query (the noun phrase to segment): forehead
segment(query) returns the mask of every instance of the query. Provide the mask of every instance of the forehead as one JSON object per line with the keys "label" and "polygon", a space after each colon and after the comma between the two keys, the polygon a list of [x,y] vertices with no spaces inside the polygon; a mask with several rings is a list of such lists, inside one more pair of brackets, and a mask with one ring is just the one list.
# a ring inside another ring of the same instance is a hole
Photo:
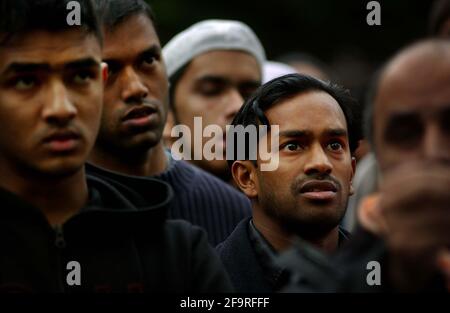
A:
{"label": "forehead", "polygon": [[394,65],[387,69],[380,82],[378,90],[378,94],[375,100],[375,117],[382,117],[393,113],[410,112],[437,112],[450,104],[450,53],[448,53],[446,58],[439,57],[429,58],[424,58],[407,61],[397,65]]}
{"label": "forehead", "polygon": [[18,36],[10,41],[7,46],[0,46],[0,73],[8,64],[15,63],[43,63],[56,65],[87,57],[91,57],[100,61],[101,55],[101,48],[97,38],[92,34],[87,34],[83,32],[75,30],[57,32],[34,31],[22,36]]}
{"label": "forehead", "polygon": [[347,129],[347,125],[344,113],[336,100],[332,96],[325,92],[321,91],[310,91],[299,94],[276,104],[267,110],[265,114],[271,125],[280,125],[280,131],[287,130],[306,130],[318,133],[326,129]]}
{"label": "forehead", "polygon": [[147,15],[143,14],[137,14],[129,17],[116,26],[110,31],[106,31],[104,37],[104,43],[103,54],[104,58],[121,58],[132,57],[155,45],[160,46],[160,42],[153,24]]}
{"label": "forehead", "polygon": [[261,76],[260,67],[255,57],[243,51],[225,50],[218,50],[216,51],[210,51],[202,54],[194,58],[189,65],[186,71],[185,75],[188,75],[195,80],[205,76],[213,76],[222,77],[231,80],[252,80],[257,81],[261,80]]}

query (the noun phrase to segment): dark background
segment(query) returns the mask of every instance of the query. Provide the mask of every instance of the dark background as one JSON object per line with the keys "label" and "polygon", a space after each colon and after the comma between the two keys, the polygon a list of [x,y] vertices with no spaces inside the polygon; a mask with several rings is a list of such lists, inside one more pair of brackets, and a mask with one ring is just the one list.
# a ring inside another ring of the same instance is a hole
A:
{"label": "dark background", "polygon": [[365,9],[369,0],[278,0],[274,1],[240,0],[215,1],[211,0],[148,0],[156,14],[158,31],[163,45],[173,36],[196,22],[211,18],[234,19],[245,22],[254,30],[261,40],[266,50],[269,59],[275,59],[283,54],[293,51],[310,53],[323,61],[331,67],[334,79],[350,88],[357,85],[364,85],[377,67],[396,51],[408,43],[427,35],[428,29],[428,18],[432,0],[380,0],[382,26],[367,26],[366,19],[369,10]]}

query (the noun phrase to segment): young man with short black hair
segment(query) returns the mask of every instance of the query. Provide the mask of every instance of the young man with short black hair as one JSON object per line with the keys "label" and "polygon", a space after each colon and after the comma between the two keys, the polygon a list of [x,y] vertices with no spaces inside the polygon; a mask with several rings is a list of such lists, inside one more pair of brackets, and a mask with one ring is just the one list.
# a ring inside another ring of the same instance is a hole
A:
{"label": "young man with short black hair", "polygon": [[[291,247],[296,237],[300,237],[325,253],[333,253],[348,237],[348,233],[338,226],[344,214],[349,196],[353,193],[352,182],[356,162],[352,156],[361,134],[358,121],[357,104],[347,93],[338,87],[305,75],[291,74],[270,81],[257,90],[247,101],[233,120],[233,126],[266,126],[268,131],[257,140],[244,146],[235,145],[235,158],[230,161],[233,178],[241,190],[250,198],[253,208],[253,217],[242,221],[230,237],[216,248],[237,290],[241,292],[273,292],[283,285],[286,272],[275,261],[277,255]],[[272,157],[278,156],[278,166],[275,170],[267,171],[262,169],[265,162],[259,155],[256,161],[249,158],[251,149],[257,149],[264,143],[271,149]],[[245,158],[238,158],[239,149],[245,149]],[[279,138],[279,144],[273,141],[274,138]]]}
{"label": "young man with short black hair", "polygon": [[166,221],[165,216],[173,194],[169,185],[159,181],[147,181],[149,188],[145,199],[123,184],[86,175],[84,164],[95,142],[100,124],[103,96],[103,85],[107,76],[106,65],[102,63],[102,36],[94,7],[90,0],[79,0],[82,26],[69,26],[66,21],[68,0],[3,0],[0,5],[0,125],[0,198],[2,205],[0,216],[0,292],[200,292],[229,291],[231,286],[217,257],[209,246],[203,231],[184,222]]}

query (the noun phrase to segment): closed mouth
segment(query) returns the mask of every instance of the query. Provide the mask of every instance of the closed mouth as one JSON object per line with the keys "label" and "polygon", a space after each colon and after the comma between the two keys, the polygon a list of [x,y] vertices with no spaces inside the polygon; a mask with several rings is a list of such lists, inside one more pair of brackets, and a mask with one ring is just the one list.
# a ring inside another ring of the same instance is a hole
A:
{"label": "closed mouth", "polygon": [[71,131],[58,131],[48,136],[44,139],[44,143],[48,143],[54,141],[61,141],[76,140],[80,139],[80,135],[78,133]]}

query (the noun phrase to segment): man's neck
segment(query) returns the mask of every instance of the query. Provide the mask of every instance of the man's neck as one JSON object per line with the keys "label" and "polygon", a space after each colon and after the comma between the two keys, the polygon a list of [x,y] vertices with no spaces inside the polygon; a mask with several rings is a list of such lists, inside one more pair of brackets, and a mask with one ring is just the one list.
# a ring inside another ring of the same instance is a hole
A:
{"label": "man's neck", "polygon": [[[258,210],[254,210],[253,218],[253,222],[256,228],[278,253],[290,248],[294,242],[297,235],[296,233],[287,231],[284,227],[269,217],[262,213],[258,213]],[[312,238],[301,238],[308,242],[320,250],[326,253],[332,253],[337,249],[339,240],[339,232],[338,226],[328,232],[323,234],[318,234]]]}
{"label": "man's neck", "polygon": [[94,164],[109,170],[127,175],[138,176],[154,176],[163,173],[167,168],[168,162],[162,141],[161,141],[155,146],[148,150],[146,154],[121,156],[116,156],[97,147],[92,152],[89,160]]}
{"label": "man's neck", "polygon": [[22,175],[16,175],[7,169],[1,168],[2,177],[0,183],[1,187],[17,195],[27,202],[40,209],[48,221],[50,225],[61,225],[78,212],[85,206],[88,200],[88,189],[84,169],[84,167],[74,174],[63,178],[35,177],[26,177]]}

